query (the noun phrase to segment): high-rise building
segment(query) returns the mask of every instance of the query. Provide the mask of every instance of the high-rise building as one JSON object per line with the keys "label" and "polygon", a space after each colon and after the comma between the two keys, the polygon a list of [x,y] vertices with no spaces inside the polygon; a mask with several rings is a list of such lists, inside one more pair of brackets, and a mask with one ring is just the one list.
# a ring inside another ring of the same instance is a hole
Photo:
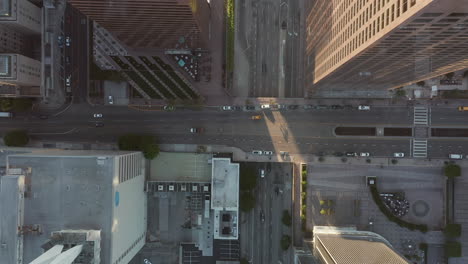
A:
{"label": "high-rise building", "polygon": [[380,264],[384,263],[389,264],[411,264],[402,255],[395,251],[389,242],[384,238],[376,233],[365,231],[358,231],[354,228],[348,227],[344,228],[329,226],[314,226],[313,235],[313,253],[320,263],[325,264]]}
{"label": "high-rise building", "polygon": [[27,0],[0,0],[0,24],[7,25],[12,28],[20,31],[27,34],[41,34],[42,16],[41,12],[41,8],[33,4]]}
{"label": "high-rise building", "polygon": [[7,157],[7,176],[0,176],[0,257],[0,264],[29,263],[37,258],[36,263],[45,258],[56,261],[46,263],[72,263],[61,261],[62,258],[74,259],[74,263],[103,263],[107,264],[128,263],[145,244],[146,232],[146,194],[144,190],[144,159],[141,152],[38,150],[34,150],[30,153],[12,154]]}
{"label": "high-rise building", "polygon": [[198,48],[203,46],[208,36],[208,26],[210,13],[210,9],[207,0],[155,0],[151,1],[139,0],[127,0],[123,1],[111,0],[70,0],[69,2],[76,8],[113,34],[126,45],[132,48],[151,48],[184,49]]}
{"label": "high-rise building", "polygon": [[306,82],[311,91],[324,89],[331,90],[348,90],[391,89],[468,67],[468,50],[466,46],[468,39],[468,0],[333,0],[317,0],[312,2],[306,23],[306,67],[307,71]]}
{"label": "high-rise building", "polygon": [[[19,89],[14,89],[14,95],[19,96],[24,95],[33,96],[35,95],[40,96],[41,74],[41,62],[27,57],[19,54],[0,54],[0,85],[7,85],[12,87],[16,87]],[[27,86],[31,89],[23,90],[18,88],[22,86]],[[27,92],[29,94],[22,94]]]}

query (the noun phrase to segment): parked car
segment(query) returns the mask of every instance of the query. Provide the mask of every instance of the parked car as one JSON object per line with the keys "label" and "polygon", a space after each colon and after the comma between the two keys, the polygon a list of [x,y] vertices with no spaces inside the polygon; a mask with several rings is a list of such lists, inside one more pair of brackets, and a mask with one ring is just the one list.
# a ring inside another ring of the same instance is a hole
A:
{"label": "parked car", "polygon": [[277,106],[278,111],[279,110],[285,109],[288,107],[285,105],[280,105],[282,104],[278,105]]}
{"label": "parked car", "polygon": [[204,128],[195,127],[191,127],[193,128],[190,128],[190,132],[192,133],[196,133],[200,134],[204,132]]}
{"label": "parked car", "polygon": [[359,110],[367,111],[370,110],[370,106],[366,105],[359,105],[358,107],[358,111]]}
{"label": "parked car", "polygon": [[266,170],[262,169],[260,171],[260,177],[263,178],[265,177],[265,171]]}
{"label": "parked car", "polygon": [[305,105],[302,107],[306,110],[313,109],[316,107],[313,105],[312,105],[308,104],[310,105]]}
{"label": "parked car", "polygon": [[318,110],[324,110],[330,108],[326,105],[319,105],[315,108]]}
{"label": "parked car", "polygon": [[263,211],[263,210],[260,211],[260,216],[262,224],[264,221],[265,223],[265,215]]}
{"label": "parked car", "polygon": [[67,56],[65,57],[65,61],[67,65],[70,64],[70,58],[71,57]]}
{"label": "parked car", "polygon": [[299,108],[299,105],[290,105],[289,104],[288,109],[293,110],[295,110]]}
{"label": "parked car", "polygon": [[337,157],[340,157],[344,155],[342,152],[335,152],[333,155]]}
{"label": "parked car", "polygon": [[175,107],[170,105],[166,105],[162,108],[166,111],[174,111],[175,109]]}
{"label": "parked car", "polygon": [[263,151],[259,150],[254,150],[253,149],[252,154],[258,155],[262,155],[263,153]]}
{"label": "parked car", "polygon": [[67,77],[66,80],[66,86],[70,87],[71,85],[71,75]]}
{"label": "parked car", "polygon": [[360,157],[369,157],[370,155],[370,153],[366,152],[361,152],[360,155]]}
{"label": "parked car", "polygon": [[232,106],[231,108],[233,109],[231,110],[240,111],[242,110],[242,107],[238,106]]}
{"label": "parked car", "polygon": [[98,123],[95,123],[95,127],[103,127],[104,125],[104,124],[100,122],[96,122]]}
{"label": "parked car", "polygon": [[273,155],[273,151],[264,151],[264,153],[262,154],[267,155]]}
{"label": "parked car", "polygon": [[402,158],[406,155],[403,154],[405,153],[400,152],[394,153],[393,157],[394,156],[396,158]]}
{"label": "parked car", "polygon": [[270,105],[268,104],[262,104],[261,107],[261,109],[270,109]]}
{"label": "parked car", "polygon": [[99,113],[95,113],[93,116],[96,118],[102,118],[103,115]]}
{"label": "parked car", "polygon": [[245,110],[253,111],[251,110],[255,110],[255,106],[249,105],[248,104],[245,108],[247,109]]}
{"label": "parked car", "polygon": [[71,38],[70,37],[66,37],[66,38],[65,42],[66,46],[70,46],[71,44]]}
{"label": "parked car", "polygon": [[338,105],[333,105],[332,104],[331,109],[338,110],[344,109],[344,106]]}
{"label": "parked car", "polygon": [[227,111],[231,111],[232,110],[231,106],[222,106],[222,110]]}
{"label": "parked car", "polygon": [[108,103],[112,105],[114,103],[113,100],[113,96],[110,96],[109,94],[108,99]]}
{"label": "parked car", "polygon": [[357,153],[353,152],[346,152],[346,156],[349,157],[356,157],[357,155]]}
{"label": "parked car", "polygon": [[58,36],[57,39],[58,46],[61,48],[63,47],[63,36]]}
{"label": "parked car", "polygon": [[260,115],[254,115],[250,118],[253,120],[258,120],[262,119],[262,116]]}

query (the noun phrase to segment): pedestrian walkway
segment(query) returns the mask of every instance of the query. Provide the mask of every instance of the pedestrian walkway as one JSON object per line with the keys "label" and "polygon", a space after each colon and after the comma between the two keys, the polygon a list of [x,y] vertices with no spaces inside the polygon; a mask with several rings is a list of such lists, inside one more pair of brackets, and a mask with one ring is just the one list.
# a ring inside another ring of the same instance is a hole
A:
{"label": "pedestrian walkway", "polygon": [[427,148],[428,150],[427,143],[427,139],[413,139],[412,142],[412,156],[415,158],[426,158],[427,156]]}
{"label": "pedestrian walkway", "polygon": [[414,125],[429,125],[429,117],[430,113],[428,108],[424,106],[415,106],[414,109]]}

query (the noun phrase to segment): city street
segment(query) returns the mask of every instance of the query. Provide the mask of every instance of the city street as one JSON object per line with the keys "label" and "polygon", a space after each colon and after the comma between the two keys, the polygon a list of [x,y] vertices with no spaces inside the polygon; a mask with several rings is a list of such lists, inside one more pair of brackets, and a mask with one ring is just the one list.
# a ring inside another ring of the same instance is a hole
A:
{"label": "city street", "polygon": [[[235,146],[249,152],[253,150],[287,151],[291,153],[314,154],[321,152],[326,155],[331,155],[336,152],[368,152],[374,157],[392,156],[396,152],[403,152],[408,158],[412,150],[411,137],[389,137],[377,136],[367,137],[345,136],[335,136],[333,132],[336,126],[413,127],[413,109],[406,107],[373,107],[371,111],[345,110],[297,110],[275,111],[222,111],[217,108],[206,108],[201,111],[192,111],[179,109],[173,112],[155,111],[140,111],[125,107],[88,106],[89,105],[73,105],[64,113],[56,117],[50,117],[46,120],[41,120],[36,117],[17,117],[11,120],[0,120],[2,134],[12,129],[27,129],[34,140],[50,140],[92,142],[116,142],[117,138],[124,133],[148,133],[156,135],[161,143],[213,144]],[[444,158],[453,153],[467,154],[462,151],[468,149],[468,138],[428,138],[427,158]],[[454,108],[431,107],[432,117],[427,117],[434,126],[454,127],[467,127],[468,116],[464,116]],[[201,134],[194,134],[189,131],[191,127],[202,127],[206,130]],[[258,114],[262,115],[262,120],[252,120],[251,116]],[[101,113],[103,118],[94,118],[93,113]],[[104,127],[95,127],[96,122],[104,123]]]}

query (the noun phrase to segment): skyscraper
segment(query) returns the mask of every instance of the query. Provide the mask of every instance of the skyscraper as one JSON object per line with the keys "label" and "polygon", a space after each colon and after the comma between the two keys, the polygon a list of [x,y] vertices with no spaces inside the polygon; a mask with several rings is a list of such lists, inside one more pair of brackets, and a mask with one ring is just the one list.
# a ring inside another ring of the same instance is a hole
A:
{"label": "skyscraper", "polygon": [[314,233],[313,244],[313,253],[322,264],[380,264],[384,263],[389,264],[408,264],[411,263],[393,249],[389,242],[384,238],[376,233],[364,231],[358,231],[354,228],[342,228],[330,226],[314,226],[313,235]]}
{"label": "skyscraper", "polygon": [[202,47],[207,38],[208,32],[209,15],[210,11],[208,2],[204,0],[155,0],[151,1],[139,0],[70,0],[69,2],[75,7],[115,35],[118,39],[131,48],[147,48],[186,49]]}
{"label": "skyscraper", "polygon": [[465,47],[468,40],[468,0],[333,0],[317,0],[312,3],[306,22],[306,65],[307,71],[306,82],[311,91],[324,89],[331,90],[391,89],[468,67],[468,51]]}

